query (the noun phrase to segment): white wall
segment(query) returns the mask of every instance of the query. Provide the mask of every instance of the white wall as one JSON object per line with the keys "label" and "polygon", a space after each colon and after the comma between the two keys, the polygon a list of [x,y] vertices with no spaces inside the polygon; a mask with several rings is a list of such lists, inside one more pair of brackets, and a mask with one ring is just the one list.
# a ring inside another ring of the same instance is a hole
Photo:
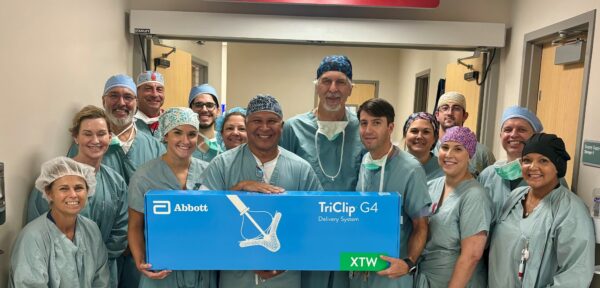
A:
{"label": "white wall", "polygon": [[6,287],[11,244],[23,225],[27,198],[43,161],[66,153],[70,139],[67,129],[74,113],[86,104],[101,105],[101,96],[104,82],[111,74],[131,72],[131,37],[126,32],[126,12],[129,8],[129,0],[86,1],[64,0],[60,1],[10,1],[10,5],[3,2],[0,12],[0,33],[2,40],[0,51],[3,60],[0,76],[2,87],[2,98],[0,108],[0,161],[5,162],[5,176],[7,200],[7,222],[0,227],[0,248],[6,252],[0,256],[0,287]]}
{"label": "white wall", "polygon": [[[513,2],[510,40],[507,47],[503,51],[501,61],[501,69],[498,105],[497,106],[497,123],[504,108],[509,106],[518,104],[523,54],[524,35],[528,33],[581,14],[600,7],[599,1],[520,0]],[[594,47],[591,59],[591,69],[590,73],[583,134],[584,139],[600,140],[600,130],[597,125],[600,121],[600,113],[596,113],[600,108],[600,97],[596,96],[600,94],[599,70],[600,66],[600,38],[598,34],[600,23],[596,17]],[[592,203],[592,187],[600,187],[600,169],[586,166],[580,164],[577,193],[584,199],[589,207]],[[499,145],[495,145],[494,152],[499,156],[502,149]],[[499,134],[499,127],[495,127],[497,136]],[[499,143],[499,136],[496,137],[495,143]]]}

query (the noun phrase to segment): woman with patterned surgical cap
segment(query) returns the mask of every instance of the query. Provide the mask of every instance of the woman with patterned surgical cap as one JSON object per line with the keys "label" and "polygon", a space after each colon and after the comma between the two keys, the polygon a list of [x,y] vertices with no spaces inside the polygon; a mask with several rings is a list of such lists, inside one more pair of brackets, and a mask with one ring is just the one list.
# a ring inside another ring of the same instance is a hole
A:
{"label": "woman with patterned surgical cap", "polygon": [[238,146],[247,142],[247,135],[245,122],[246,118],[246,109],[240,107],[236,107],[227,111],[223,117],[219,117],[216,124],[219,135],[224,146],[226,150],[232,149]]}
{"label": "woman with patterned surgical cap", "polygon": [[424,169],[427,176],[427,181],[443,176],[444,174],[438,163],[438,157],[434,155],[432,151],[438,141],[439,133],[439,124],[436,119],[435,116],[426,112],[418,112],[410,115],[403,126],[403,136],[405,140],[405,145],[408,152],[414,156],[421,164]]}
{"label": "woman with patterned surgical cap", "polygon": [[536,133],[525,142],[521,156],[521,165],[522,175],[528,186],[516,188],[511,192],[497,221],[490,245],[489,266],[489,287],[589,287],[594,273],[595,242],[594,229],[588,208],[578,196],[564,186],[560,185],[559,178],[564,177],[568,161],[570,157],[565,149],[564,142],[554,134]]}
{"label": "woman with patterned surgical cap", "polygon": [[171,271],[167,270],[153,271],[151,263],[146,263],[146,253],[144,235],[144,194],[151,189],[166,190],[197,190],[200,186],[199,177],[208,164],[191,156],[196,149],[199,134],[198,129],[199,122],[197,114],[188,108],[170,108],[160,116],[158,130],[167,148],[167,152],[158,158],[150,161],[140,167],[132,177],[129,186],[129,230],[128,234],[130,246],[137,268],[142,274],[140,281],[140,287],[216,287],[216,278],[211,271]]}
{"label": "woman with patterned surgical cap", "polygon": [[424,288],[445,287],[487,287],[486,280],[487,272],[484,264],[480,260],[484,252],[491,221],[491,202],[484,190],[469,171],[469,161],[475,154],[477,142],[475,135],[466,127],[455,126],[448,129],[441,139],[441,147],[439,151],[439,163],[446,176],[432,180],[428,183],[429,191],[432,201],[428,239],[419,264],[414,287]]}
{"label": "woman with patterned surgical cap", "polygon": [[8,287],[109,287],[109,278],[108,255],[99,230],[97,224],[91,220],[79,214],[86,205],[88,198],[95,194],[96,178],[94,168],[65,157],[58,157],[43,164],[41,168],[41,173],[35,183],[36,188],[43,192],[43,196],[49,203],[50,211],[44,213],[24,227],[20,233],[13,247],[10,263]]}
{"label": "woman with patterned surgical cap", "polygon": [[[91,105],[85,107],[74,116],[70,130],[71,134],[78,149],[78,153],[72,159],[78,162],[89,165],[95,169],[96,187],[93,197],[89,197],[87,206],[81,210],[80,214],[93,220],[99,226],[103,241],[108,251],[111,287],[116,287],[118,282],[117,259],[127,247],[127,186],[124,180],[115,170],[101,163],[111,140],[111,131],[104,110]],[[50,208],[41,191],[34,189],[29,197],[27,221],[30,222],[49,210]]]}

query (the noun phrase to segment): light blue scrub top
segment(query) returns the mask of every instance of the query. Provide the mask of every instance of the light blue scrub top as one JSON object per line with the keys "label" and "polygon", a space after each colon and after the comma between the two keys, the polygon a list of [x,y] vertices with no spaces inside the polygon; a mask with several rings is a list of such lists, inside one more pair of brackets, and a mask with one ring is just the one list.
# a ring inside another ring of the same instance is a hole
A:
{"label": "light blue scrub top", "polygon": [[[491,165],[496,162],[495,157],[488,147],[478,142],[477,142],[475,155],[471,159],[469,165],[469,171],[477,177],[485,168]],[[441,142],[438,140],[433,150],[434,155],[439,156],[439,150],[441,147]]]}
{"label": "light blue scrub top", "polygon": [[[428,192],[425,173],[420,164],[411,154],[394,147],[394,152],[387,160],[385,166],[383,192],[399,192],[402,196],[402,217],[401,222],[400,259],[408,257],[408,244],[409,238],[413,230],[412,223],[412,219],[428,216],[431,203],[431,199]],[[413,279],[412,275],[408,275],[395,279],[391,279],[369,272],[368,278],[361,275],[356,275],[350,279],[350,287],[371,287],[375,288],[394,287],[412,287],[413,283]],[[379,192],[380,182],[382,169],[373,170],[369,170],[362,166],[360,170],[360,174],[356,190],[362,192]]]}
{"label": "light blue scrub top", "polygon": [[[493,219],[492,227],[502,211],[504,205],[509,197],[512,190],[511,187],[511,181],[502,179],[496,172],[495,167],[505,165],[507,160],[499,160],[493,165],[489,166],[481,173],[477,179],[485,189],[492,201]],[[515,188],[528,186],[526,182],[521,178],[512,181]],[[567,188],[569,187],[564,178],[559,178],[561,185]],[[491,231],[493,232],[493,227]]]}
{"label": "light blue scrub top", "polygon": [[[139,167],[131,179],[129,187],[129,208],[144,214],[144,195],[150,190],[182,190],[177,178],[169,166],[159,157]],[[139,287],[195,287],[199,288],[216,287],[216,273],[212,271],[193,271],[174,271],[165,278],[160,280],[151,279],[142,275],[140,282]],[[186,181],[186,188],[189,190],[194,190],[200,187],[199,177],[208,164],[193,157],[189,168]],[[165,245],[176,245],[176,243],[165,243]],[[201,245],[201,239],[198,244]]]}
{"label": "light blue scrub top", "polygon": [[430,153],[430,159],[423,165],[422,166],[425,171],[427,180],[428,181],[444,176],[444,172],[443,171],[439,165],[438,161],[438,157],[432,153]]}
{"label": "light blue scrub top", "polygon": [[295,116],[285,122],[280,143],[282,147],[306,160],[310,164],[317,175],[323,187],[327,191],[354,191],[358,178],[362,157],[366,152],[359,137],[359,122],[355,114],[346,109],[346,118],[348,122],[343,134],[338,135],[333,141],[329,141],[326,136],[319,133],[318,136],[319,153],[322,165],[327,175],[333,176],[337,173],[340,162],[340,158],[342,142],[344,141],[344,148],[340,174],[333,181],[324,174],[319,165],[316,153],[317,149],[315,145],[315,134],[318,128],[317,123],[317,118],[313,112],[309,112]]}
{"label": "light blue scrub top", "polygon": [[67,238],[47,216],[47,212],[43,214],[25,226],[16,240],[11,255],[9,273],[8,287],[60,287],[68,288],[109,287],[109,271],[107,259],[107,252],[99,230],[97,224],[81,215],[77,216],[73,241]]}
{"label": "light blue scrub top", "polygon": [[[522,201],[529,190],[528,186],[514,189],[504,207],[492,237],[489,261],[489,287],[589,287],[594,273],[595,244],[594,226],[588,209],[581,199],[568,189],[563,186],[556,188],[544,197],[528,217],[523,218],[523,208]],[[522,281],[517,278],[522,251],[528,241],[529,258],[526,262]]]}
{"label": "light blue scrub top", "polygon": [[[144,132],[137,131],[133,142],[127,154],[125,154],[122,148],[117,144],[111,144],[103,158],[102,163],[118,172],[124,179],[127,184],[129,180],[137,168],[141,165],[163,154],[166,150],[164,145],[152,136]],[[72,144],[68,152],[68,157],[73,157],[77,155],[78,151],[78,145]]]}
{"label": "light blue scrub top", "polygon": [[[104,243],[108,252],[108,260],[110,272],[111,287],[115,287],[117,283],[117,273],[116,258],[120,256],[127,246],[127,228],[128,224],[127,203],[127,186],[121,176],[115,171],[105,165],[101,164],[99,169],[95,176],[97,183],[94,195],[88,198],[86,206],[80,211],[80,215],[87,217],[96,223],[99,228]],[[28,205],[27,221],[30,222],[49,211],[49,206],[48,201],[43,198],[41,192],[34,188],[30,195]]]}
{"label": "light blue scrub top", "polygon": [[[474,179],[466,180],[460,183],[444,201],[441,208],[438,204],[441,199],[445,185],[446,176],[432,180],[428,183],[430,196],[433,202],[432,209],[437,209],[429,218],[429,231],[426,246],[422,254],[416,279],[416,287],[423,288],[443,288],[448,286],[458,258],[461,252],[461,241],[482,231],[488,232],[492,218],[491,201],[481,185]],[[483,257],[477,265],[467,286],[475,288],[482,287],[487,287],[487,272]]]}
{"label": "light blue scrub top", "polygon": [[[243,144],[217,156],[209,165],[202,176],[201,183],[211,190],[226,190],[241,181],[262,181],[257,172],[257,163],[247,144]],[[279,146],[279,157],[270,179],[269,184],[283,188],[288,191],[323,191],[322,187],[310,165],[300,157],[284,149]],[[287,271],[263,282],[259,281],[257,286],[254,271],[221,271],[219,286],[223,288],[268,287],[295,288],[300,287],[301,283],[300,271]]]}
{"label": "light blue scrub top", "polygon": [[195,158],[201,160],[205,162],[210,162],[218,155],[222,152],[211,149],[207,150],[206,152],[202,152],[200,149],[196,148],[192,155]]}

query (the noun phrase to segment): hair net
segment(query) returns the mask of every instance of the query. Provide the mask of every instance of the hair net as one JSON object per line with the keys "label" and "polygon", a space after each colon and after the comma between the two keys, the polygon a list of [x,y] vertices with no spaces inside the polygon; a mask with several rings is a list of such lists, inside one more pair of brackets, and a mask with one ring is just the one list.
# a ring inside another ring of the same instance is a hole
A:
{"label": "hair net", "polygon": [[534,132],[539,133],[543,131],[543,126],[541,122],[537,116],[526,108],[518,106],[512,106],[505,109],[501,118],[500,127],[502,127],[507,120],[514,118],[520,118],[528,122],[532,127]]}
{"label": "hair net", "polygon": [[82,178],[86,181],[88,188],[88,198],[94,195],[96,184],[95,170],[93,167],[86,164],[80,163],[70,158],[61,156],[50,160],[42,164],[41,168],[41,172],[35,183],[35,187],[41,192],[44,199],[50,201],[46,193],[46,188],[56,180],[65,176],[78,176]]}
{"label": "hair net", "polygon": [[145,83],[156,83],[161,85],[164,86],[164,81],[163,74],[162,76],[159,72],[153,71],[144,71],[138,75],[136,83],[138,87]]}
{"label": "hair net", "polygon": [[192,109],[184,107],[175,107],[167,109],[159,118],[159,124],[158,131],[161,138],[163,137],[170,131],[176,127],[182,125],[190,125],[198,129],[199,127],[199,123],[198,114],[193,111]]}
{"label": "hair net", "polygon": [[558,178],[565,177],[567,166],[567,161],[571,159],[565,147],[563,140],[554,134],[539,133],[535,133],[531,138],[526,141],[522,153],[522,157],[530,153],[538,153],[547,157],[556,167]]}
{"label": "hair net", "polygon": [[252,113],[264,111],[271,112],[276,114],[283,119],[283,114],[280,105],[276,99],[272,95],[267,95],[259,94],[250,100],[247,107],[247,116],[251,115]]}
{"label": "hair net", "polygon": [[105,95],[112,89],[116,87],[121,87],[128,88],[133,94],[137,96],[137,88],[132,78],[126,75],[120,74],[112,76],[106,81],[105,85],[103,95]]}
{"label": "hair net", "polygon": [[218,102],[219,98],[219,97],[216,91],[216,89],[208,84],[201,84],[203,85],[196,86],[191,89],[189,95],[188,105],[191,105],[196,97],[200,94],[209,94],[213,96],[217,99]]}
{"label": "hair net", "polygon": [[317,70],[317,79],[319,79],[323,73],[330,71],[338,71],[344,73],[352,81],[352,65],[348,57],[341,55],[331,55],[323,58]]}
{"label": "hair net", "polygon": [[452,103],[458,104],[460,106],[466,111],[466,100],[464,95],[460,93],[452,91],[448,92],[447,92],[440,96],[438,103],[438,108],[444,105],[449,105]]}
{"label": "hair net", "polygon": [[454,126],[446,130],[446,132],[442,138],[441,141],[442,144],[446,142],[457,142],[464,146],[467,150],[470,158],[474,158],[473,157],[476,151],[477,141],[475,134],[467,127],[458,126]]}

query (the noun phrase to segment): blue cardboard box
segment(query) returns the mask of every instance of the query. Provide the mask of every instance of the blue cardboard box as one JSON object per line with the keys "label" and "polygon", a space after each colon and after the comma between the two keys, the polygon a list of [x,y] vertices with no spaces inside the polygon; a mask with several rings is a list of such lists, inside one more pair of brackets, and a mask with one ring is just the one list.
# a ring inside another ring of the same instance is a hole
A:
{"label": "blue cardboard box", "polygon": [[169,191],[149,191],[145,196],[146,259],[155,269],[186,270],[319,270],[378,271],[386,268],[388,263],[380,259],[378,255],[386,255],[398,258],[400,249],[399,245],[402,198],[398,193],[328,192],[302,192],[290,191],[280,194],[268,194],[226,191]]}

